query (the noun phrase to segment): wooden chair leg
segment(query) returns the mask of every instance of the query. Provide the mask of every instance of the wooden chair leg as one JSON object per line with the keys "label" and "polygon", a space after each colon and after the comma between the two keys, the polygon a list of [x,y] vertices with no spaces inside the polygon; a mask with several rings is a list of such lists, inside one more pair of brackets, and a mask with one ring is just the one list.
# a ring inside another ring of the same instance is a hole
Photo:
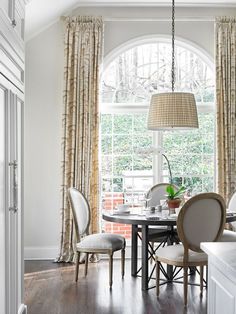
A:
{"label": "wooden chair leg", "polygon": [[160,288],[159,283],[160,285],[160,262],[156,261],[156,295],[159,296],[159,292]]}
{"label": "wooden chair leg", "polygon": [[88,261],[89,253],[86,253],[85,258],[85,264],[84,275],[87,276],[88,268]]}
{"label": "wooden chair leg", "polygon": [[188,288],[188,267],[184,267],[184,304],[185,308],[187,306],[187,302]]}
{"label": "wooden chair leg", "polygon": [[204,266],[200,266],[200,292],[202,296],[203,290],[203,284],[204,270]]}
{"label": "wooden chair leg", "polygon": [[112,288],[113,278],[113,253],[109,255],[109,284],[110,288]]}
{"label": "wooden chair leg", "polygon": [[122,278],[124,278],[125,268],[125,249],[122,249],[121,252],[121,272]]}
{"label": "wooden chair leg", "polygon": [[76,264],[75,279],[76,283],[78,280],[79,268],[80,256],[80,252],[77,252],[76,260]]}

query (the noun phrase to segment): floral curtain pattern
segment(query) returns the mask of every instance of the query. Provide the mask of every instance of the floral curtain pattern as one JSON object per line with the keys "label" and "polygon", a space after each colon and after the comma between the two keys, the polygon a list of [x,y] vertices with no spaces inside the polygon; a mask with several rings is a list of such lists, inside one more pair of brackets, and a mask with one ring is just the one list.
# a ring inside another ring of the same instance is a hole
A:
{"label": "floral curtain pattern", "polygon": [[65,46],[64,89],[63,100],[64,104],[62,150],[62,175],[63,179],[62,186],[62,218],[61,247],[59,261],[69,262],[73,260],[74,254],[74,242],[72,214],[70,208],[67,195],[67,189],[70,187],[77,187],[86,197],[90,205],[91,213],[91,233],[98,232],[99,186],[98,144],[99,128],[99,111],[98,106],[99,84],[99,66],[101,61],[103,42],[103,22],[101,18],[91,17],[67,17],[65,24],[66,28],[65,33]]}
{"label": "floral curtain pattern", "polygon": [[216,91],[217,113],[217,145],[218,155],[217,159],[218,173],[218,192],[228,201],[232,193],[236,188],[236,97],[235,99],[236,91],[236,18],[225,18],[218,18],[215,25],[216,53]]}

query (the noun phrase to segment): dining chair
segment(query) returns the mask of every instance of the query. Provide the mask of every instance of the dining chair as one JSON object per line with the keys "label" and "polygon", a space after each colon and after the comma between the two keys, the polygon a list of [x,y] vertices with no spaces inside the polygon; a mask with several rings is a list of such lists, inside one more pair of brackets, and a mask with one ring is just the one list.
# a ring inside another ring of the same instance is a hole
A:
{"label": "dining chair", "polygon": [[90,219],[91,216],[90,211],[90,207],[88,202],[84,195],[76,188],[69,188],[68,191],[69,201],[71,206],[74,224],[77,243],[76,244],[76,251],[77,255],[76,260],[76,264],[75,281],[78,281],[80,254],[85,252],[85,276],[87,275],[88,269],[88,260],[89,254],[108,254],[109,258],[109,283],[111,289],[113,280],[113,255],[115,251],[121,250],[121,270],[122,278],[124,277],[125,261],[125,249],[126,243],[125,238],[120,235],[108,233],[101,233],[93,234],[89,235],[89,231]]}
{"label": "dining chair", "polygon": [[200,266],[200,290],[202,295],[203,287],[203,273],[204,269],[203,267],[207,265],[207,254],[203,253],[200,247],[200,242],[213,242],[219,239],[223,232],[226,216],[226,208],[224,200],[219,194],[213,193],[203,193],[193,197],[186,202],[181,209],[177,219],[177,229],[179,238],[182,244],[180,244],[159,248],[156,254],[156,290],[157,296],[159,296],[160,286],[160,263],[165,263],[174,266],[183,268],[184,278],[184,305],[187,306],[188,276],[188,267],[195,267]]}
{"label": "dining chair", "polygon": [[[159,205],[161,200],[165,200],[166,198],[166,193],[167,195],[166,189],[169,184],[170,183],[159,183],[155,185],[147,192],[147,198],[151,197],[150,198],[148,202],[148,206],[155,206]],[[153,247],[154,242],[161,242],[159,241],[166,243],[170,234],[166,226],[150,226],[149,228],[149,232],[148,236],[149,238],[149,242],[151,242]],[[174,189],[178,190],[178,186],[174,185]]]}
{"label": "dining chair", "polygon": [[[149,256],[148,261],[149,259],[152,264],[152,261],[155,261],[155,253],[157,249],[161,246],[165,246],[168,243],[169,239],[173,240],[173,236],[170,232],[166,226],[149,226],[148,231],[148,246]],[[150,188],[146,194],[147,199],[149,199],[147,205],[150,207],[159,205],[161,200],[165,200],[166,198],[166,187],[170,184],[168,183],[158,183]],[[142,242],[142,238],[140,234],[137,235]],[[153,271],[154,273],[154,269],[153,267],[150,277],[152,277]],[[140,267],[137,272],[138,273],[141,271],[142,267]],[[158,243],[158,245],[154,248],[154,243]],[[174,185],[174,187],[177,191],[178,187]],[[140,233],[141,229],[139,226],[138,230]],[[161,270],[164,272],[164,269]],[[177,236],[176,239],[177,241]]]}

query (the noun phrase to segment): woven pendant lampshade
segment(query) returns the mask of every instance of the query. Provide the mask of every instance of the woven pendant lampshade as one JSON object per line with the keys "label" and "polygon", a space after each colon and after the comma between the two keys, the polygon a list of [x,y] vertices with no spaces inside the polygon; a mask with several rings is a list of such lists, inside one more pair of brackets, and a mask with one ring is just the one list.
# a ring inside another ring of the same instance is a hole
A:
{"label": "woven pendant lampshade", "polygon": [[148,130],[166,130],[175,128],[178,129],[185,129],[198,128],[198,120],[196,104],[194,95],[191,93],[175,92],[166,93],[154,94],[151,99],[151,102],[148,115]]}
{"label": "woven pendant lampshade", "polygon": [[178,92],[174,92],[175,86],[175,0],[172,0],[172,67],[171,72],[172,82],[172,92],[166,93],[154,94],[151,99],[148,117],[148,124],[147,126],[149,130],[157,130],[180,129],[187,129],[198,128],[198,118],[196,104],[194,95],[192,93]]}

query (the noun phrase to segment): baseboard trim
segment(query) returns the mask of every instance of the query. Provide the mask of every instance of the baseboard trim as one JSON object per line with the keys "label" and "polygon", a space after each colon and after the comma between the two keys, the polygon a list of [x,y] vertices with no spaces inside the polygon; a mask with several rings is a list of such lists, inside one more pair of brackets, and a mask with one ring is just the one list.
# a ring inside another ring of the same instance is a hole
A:
{"label": "baseboard trim", "polygon": [[59,248],[57,247],[25,247],[24,250],[24,256],[25,260],[53,260],[57,258],[59,253]]}
{"label": "baseboard trim", "polygon": [[[58,256],[59,252],[59,248],[57,247],[25,247],[24,252],[24,259],[27,260],[55,260]],[[131,258],[131,244],[128,243],[126,246],[126,258]],[[114,253],[114,259],[119,259],[120,257],[120,253],[119,251]],[[108,258],[107,255],[100,255],[100,259],[104,259]],[[139,248],[138,253],[138,258],[142,257],[141,256],[141,251]]]}
{"label": "baseboard trim", "polygon": [[23,304],[21,304],[18,310],[18,314],[27,314],[27,306]]}

